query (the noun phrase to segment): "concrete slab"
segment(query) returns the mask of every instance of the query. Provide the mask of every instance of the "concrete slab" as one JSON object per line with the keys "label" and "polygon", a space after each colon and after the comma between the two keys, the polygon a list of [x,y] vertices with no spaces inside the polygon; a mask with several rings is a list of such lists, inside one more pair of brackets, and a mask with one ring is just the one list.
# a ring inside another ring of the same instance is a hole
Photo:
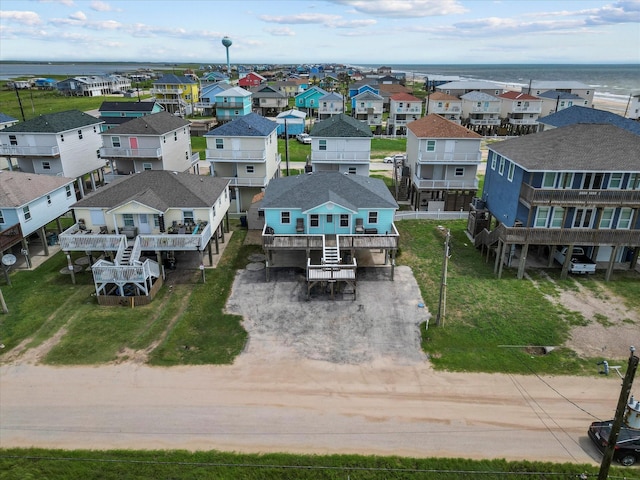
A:
{"label": "concrete slab", "polygon": [[272,270],[271,281],[266,283],[263,271],[240,270],[236,275],[227,307],[227,312],[244,316],[243,326],[250,333],[246,353],[262,355],[266,358],[313,359],[338,364],[359,364],[390,361],[397,365],[409,365],[424,364],[427,360],[420,347],[421,338],[419,325],[428,321],[430,314],[423,301],[416,281],[409,267],[396,267],[395,281],[389,281],[389,271],[378,268],[362,268],[358,270],[357,299],[353,300],[352,290],[341,287],[332,300],[330,295],[324,288],[314,287],[310,300],[306,299],[307,289],[304,268],[280,268]]}

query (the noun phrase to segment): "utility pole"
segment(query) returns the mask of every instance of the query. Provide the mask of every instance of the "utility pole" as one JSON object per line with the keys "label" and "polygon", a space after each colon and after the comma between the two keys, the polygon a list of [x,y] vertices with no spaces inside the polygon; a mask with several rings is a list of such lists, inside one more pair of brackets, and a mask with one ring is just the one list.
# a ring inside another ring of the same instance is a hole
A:
{"label": "utility pole", "polygon": [[1,290],[0,291],[0,303],[2,310],[2,312],[6,314],[9,313],[4,297]]}
{"label": "utility pole", "polygon": [[627,370],[623,382],[616,410],[614,421],[609,435],[608,444],[604,452],[602,461],[598,477],[598,480],[606,480],[608,477],[609,468],[612,460],[620,429],[622,425],[625,410],[631,390],[634,378],[639,362],[639,358],[634,354],[635,348],[631,346]]}
{"label": "utility pole", "polygon": [[446,292],[447,278],[448,260],[450,256],[450,230],[448,229],[445,237],[444,252],[443,264],[440,291],[438,310],[436,318],[436,326],[444,325],[444,321],[446,306]]}
{"label": "utility pole", "polygon": [[18,100],[19,106],[21,113],[23,122],[24,121],[26,121],[24,112],[20,97],[17,85],[14,81],[14,89]]}
{"label": "utility pole", "polygon": [[284,121],[285,145],[285,150],[286,168],[286,172],[287,178],[290,174],[289,169],[289,149],[288,140],[289,142],[288,134],[288,130],[287,119],[285,116]]}

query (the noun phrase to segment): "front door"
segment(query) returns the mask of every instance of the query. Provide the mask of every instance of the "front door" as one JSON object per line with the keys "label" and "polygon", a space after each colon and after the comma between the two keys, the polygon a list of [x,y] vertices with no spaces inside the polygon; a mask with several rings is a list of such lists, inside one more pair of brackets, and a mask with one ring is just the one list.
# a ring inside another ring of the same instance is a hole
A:
{"label": "front door", "polygon": [[139,214],[138,217],[138,223],[139,233],[142,234],[150,234],[151,232],[151,227],[149,221],[148,215],[146,214]]}
{"label": "front door", "polygon": [[327,234],[334,234],[335,232],[335,215],[331,214],[326,214],[325,217],[324,233]]}
{"label": "front door", "polygon": [[130,148],[133,150],[137,150],[138,148],[138,142],[137,137],[130,137]]}

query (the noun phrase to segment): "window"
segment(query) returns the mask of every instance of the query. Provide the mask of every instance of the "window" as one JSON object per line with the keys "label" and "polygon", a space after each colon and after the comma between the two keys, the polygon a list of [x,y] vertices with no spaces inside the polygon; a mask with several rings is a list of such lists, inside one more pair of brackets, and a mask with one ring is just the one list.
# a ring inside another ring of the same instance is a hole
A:
{"label": "window", "polygon": [[160,227],[160,222],[159,215],[157,214],[153,214],[153,221],[155,229]]}
{"label": "window", "polygon": [[217,138],[215,139],[216,149],[224,149],[224,139],[220,138]]}
{"label": "window", "polygon": [[539,228],[545,228],[547,225],[547,221],[550,211],[550,207],[538,207],[536,211],[536,216],[534,222],[534,227]]}
{"label": "window", "polygon": [[353,175],[357,173],[357,167],[349,167],[348,169],[348,173]]}
{"label": "window", "polygon": [[42,169],[45,170],[50,170],[51,168],[50,162],[48,161],[43,161],[42,164]]}
{"label": "window", "polygon": [[4,224],[5,223],[4,216],[2,211],[0,211],[0,224]]}
{"label": "window", "polygon": [[499,174],[502,175],[504,174],[505,160],[505,158],[501,156],[500,157]]}
{"label": "window", "polygon": [[630,229],[631,224],[632,210],[631,208],[620,208],[620,214],[618,220],[617,229]]}
{"label": "window", "polygon": [[429,152],[435,152],[436,142],[435,140],[427,140],[426,151]]}
{"label": "window", "polygon": [[327,149],[327,147],[326,140],[322,139],[320,140],[319,141],[319,150],[323,150],[326,151]]}
{"label": "window", "polygon": [[254,172],[254,166],[252,165],[247,165],[246,168],[246,173],[249,174],[253,174]]}
{"label": "window", "polygon": [[123,214],[123,222],[125,227],[130,227],[134,226],[134,221],[133,214]]}
{"label": "window", "polygon": [[186,224],[191,224],[195,223],[194,220],[194,215],[193,211],[189,210],[185,210],[184,212],[183,210],[183,223]]}
{"label": "window", "polygon": [[512,162],[509,163],[508,175],[508,179],[511,183],[513,181],[515,169],[515,164]]}
{"label": "window", "polygon": [[495,171],[496,167],[497,159],[497,155],[493,152],[491,152],[491,169]]}
{"label": "window", "polygon": [[592,228],[595,215],[594,216],[595,210],[591,208],[578,208],[575,212],[573,224],[573,228],[585,228],[587,229]]}
{"label": "window", "polygon": [[70,185],[66,185],[65,188],[66,196],[67,198],[71,197],[71,187]]}
{"label": "window", "polygon": [[558,184],[558,188],[563,189],[570,189],[573,183],[573,173],[563,172],[561,173],[560,174],[560,179]]}
{"label": "window", "polygon": [[28,206],[24,206],[26,207],[23,207],[23,212],[25,220],[27,221],[31,219],[31,216],[30,211]]}
{"label": "window", "polygon": [[52,202],[51,197],[50,195],[46,195],[47,204],[49,204],[49,206]]}
{"label": "window", "polygon": [[143,168],[143,170],[152,170],[152,164],[146,162],[142,164]]}
{"label": "window", "polygon": [[627,184],[627,189],[636,190],[640,189],[640,174],[638,173],[631,173],[629,177]]}
{"label": "window", "polygon": [[550,189],[554,188],[555,182],[555,173],[551,172],[545,172],[543,178],[542,184],[542,188]]}
{"label": "window", "polygon": [[318,227],[319,225],[319,215],[315,214],[312,214],[310,217],[310,226],[313,227]]}
{"label": "window", "polygon": [[603,209],[602,214],[600,219],[599,228],[602,229],[609,229],[612,227],[614,210],[613,208],[607,208]]}
{"label": "window", "polygon": [[281,212],[281,224],[290,224],[290,212],[288,211],[285,211]]}
{"label": "window", "polygon": [[349,227],[349,215],[345,214],[341,214],[340,217],[340,227]]}
{"label": "window", "polygon": [[79,139],[82,139],[83,137],[82,130],[78,130],[78,135]]}
{"label": "window", "polygon": [[10,145],[15,146],[18,144],[16,135],[9,135],[9,137]]}
{"label": "window", "polygon": [[622,186],[623,173],[612,173],[609,178],[609,183],[608,188],[611,189],[620,189]]}
{"label": "window", "polygon": [[113,148],[120,148],[121,144],[120,142],[120,138],[116,136],[115,136],[111,138]]}
{"label": "window", "polygon": [[549,227],[552,228],[561,228],[563,223],[564,213],[564,208],[560,207],[554,207],[553,212],[551,223]]}
{"label": "window", "polygon": [[460,176],[464,176],[465,171],[464,167],[456,167],[454,173],[455,176],[460,177]]}
{"label": "window", "polygon": [[378,212],[374,211],[370,212],[369,211],[368,219],[368,223],[371,224],[377,224],[378,216]]}
{"label": "window", "polygon": [[331,214],[327,214],[326,217],[326,223],[333,223],[333,215]]}
{"label": "window", "polygon": [[174,132],[174,141],[177,141],[177,132]]}

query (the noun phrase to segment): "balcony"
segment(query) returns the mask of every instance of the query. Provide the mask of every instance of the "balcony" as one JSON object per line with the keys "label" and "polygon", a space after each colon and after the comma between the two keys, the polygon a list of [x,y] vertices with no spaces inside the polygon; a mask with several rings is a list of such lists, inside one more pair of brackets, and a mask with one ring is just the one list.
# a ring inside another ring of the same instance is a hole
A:
{"label": "balcony", "polygon": [[535,188],[527,184],[523,184],[520,193],[520,200],[526,205],[530,207],[535,205],[574,206],[586,206],[597,207],[614,206],[636,208],[640,208],[640,190],[589,190],[567,189],[547,189]]}
{"label": "balcony", "polygon": [[373,107],[356,107],[355,109],[355,113],[361,115],[368,115],[377,114],[381,115],[383,112],[382,106],[377,106]]}
{"label": "balcony", "polygon": [[100,156],[104,158],[147,158],[160,159],[162,156],[162,152],[161,148],[137,148],[137,149],[118,147],[100,147]]}
{"label": "balcony", "polygon": [[477,113],[496,114],[500,113],[500,105],[490,106],[492,105],[488,106],[479,106],[481,107],[474,106],[468,109],[470,113]]}
{"label": "balcony", "polygon": [[514,125],[536,125],[539,123],[537,118],[526,118],[528,119],[520,118],[509,118],[507,123]]}
{"label": "balcony", "polygon": [[515,227],[506,227],[502,226],[489,233],[485,230],[478,235],[474,241],[476,245],[494,243],[499,239],[506,243],[511,244],[556,245],[580,245],[584,246],[607,245],[626,246],[635,247],[640,246],[640,230],[615,230],[603,229],[599,230],[589,229],[558,229]]}
{"label": "balcony", "polygon": [[542,110],[542,105],[540,104],[539,105],[519,106],[521,107],[516,106],[513,106],[510,111],[512,113],[517,113],[536,114],[540,114]]}
{"label": "balcony", "polygon": [[141,250],[158,251],[168,251],[203,250],[212,237],[212,233],[211,224],[207,222],[206,225],[201,223],[193,227],[192,233],[142,234],[138,235]]}
{"label": "balcony", "polygon": [[184,90],[180,88],[152,88],[150,92],[153,95],[182,95],[184,92]]}
{"label": "balcony", "polygon": [[501,121],[500,118],[469,118],[468,120],[471,125],[487,125],[491,126],[496,125],[500,125]]}
{"label": "balcony", "polygon": [[101,234],[88,230],[81,230],[78,223],[76,223],[59,235],[59,241],[61,250],[65,252],[74,251],[117,251],[123,243],[126,244],[126,236],[121,234]]}
{"label": "balcony", "polygon": [[443,114],[460,114],[461,112],[461,108],[460,106],[456,106],[442,107],[435,106],[434,108],[433,106],[430,113]]}
{"label": "balcony", "polygon": [[392,108],[392,113],[399,114],[421,114],[422,112],[422,106],[413,106],[411,107],[397,107],[393,109]]}
{"label": "balcony", "polygon": [[59,146],[28,146],[6,145],[2,145],[0,148],[0,156],[11,156],[15,157],[20,156],[37,156],[52,157],[60,155]]}
{"label": "balcony", "polygon": [[[399,245],[399,234],[393,222],[389,233],[366,233],[340,234],[335,236],[338,243],[339,249],[349,250],[350,249],[397,249]],[[265,233],[268,227],[266,224],[262,231],[263,249],[268,250],[323,250],[324,242],[324,234],[269,234]],[[352,228],[355,229],[355,223]]]}
{"label": "balcony", "polygon": [[413,177],[413,182],[416,187],[421,190],[463,190],[478,189],[478,179],[468,180],[446,180],[442,179],[438,180],[434,179],[426,179],[418,178],[415,174]]}
{"label": "balcony", "polygon": [[218,178],[223,178],[230,181],[229,187],[264,187],[268,184],[268,180],[266,176],[262,177],[229,177],[214,175]]}
{"label": "balcony", "polygon": [[21,228],[20,223],[13,225],[6,228],[0,232],[0,252],[10,247],[23,240],[23,234]]}
{"label": "balcony", "polygon": [[318,108],[318,113],[321,114],[338,114],[343,112],[343,110],[342,106],[338,107],[322,107]]}
{"label": "balcony", "polygon": [[147,259],[139,265],[115,265],[105,260],[101,259],[96,262],[91,268],[95,284],[102,283],[114,283],[118,284],[133,283],[144,284],[147,279],[152,276],[158,278],[160,273],[157,263]]}
{"label": "balcony", "polygon": [[365,163],[370,163],[370,152],[354,151],[349,152],[325,151],[313,151],[311,158],[312,163]]}
{"label": "balcony", "polygon": [[220,102],[216,101],[215,106],[216,104],[216,108],[225,109],[240,109],[240,110],[244,109],[245,105],[243,102]]}
{"label": "balcony", "polygon": [[448,164],[452,163],[469,164],[479,164],[482,160],[482,154],[480,151],[472,153],[460,153],[438,152],[428,152],[420,151],[418,154],[418,164]]}
{"label": "balcony", "polygon": [[206,160],[213,162],[235,162],[242,161],[256,163],[264,163],[267,159],[266,149],[258,150],[244,150],[246,149],[238,150],[216,149],[206,149]]}

